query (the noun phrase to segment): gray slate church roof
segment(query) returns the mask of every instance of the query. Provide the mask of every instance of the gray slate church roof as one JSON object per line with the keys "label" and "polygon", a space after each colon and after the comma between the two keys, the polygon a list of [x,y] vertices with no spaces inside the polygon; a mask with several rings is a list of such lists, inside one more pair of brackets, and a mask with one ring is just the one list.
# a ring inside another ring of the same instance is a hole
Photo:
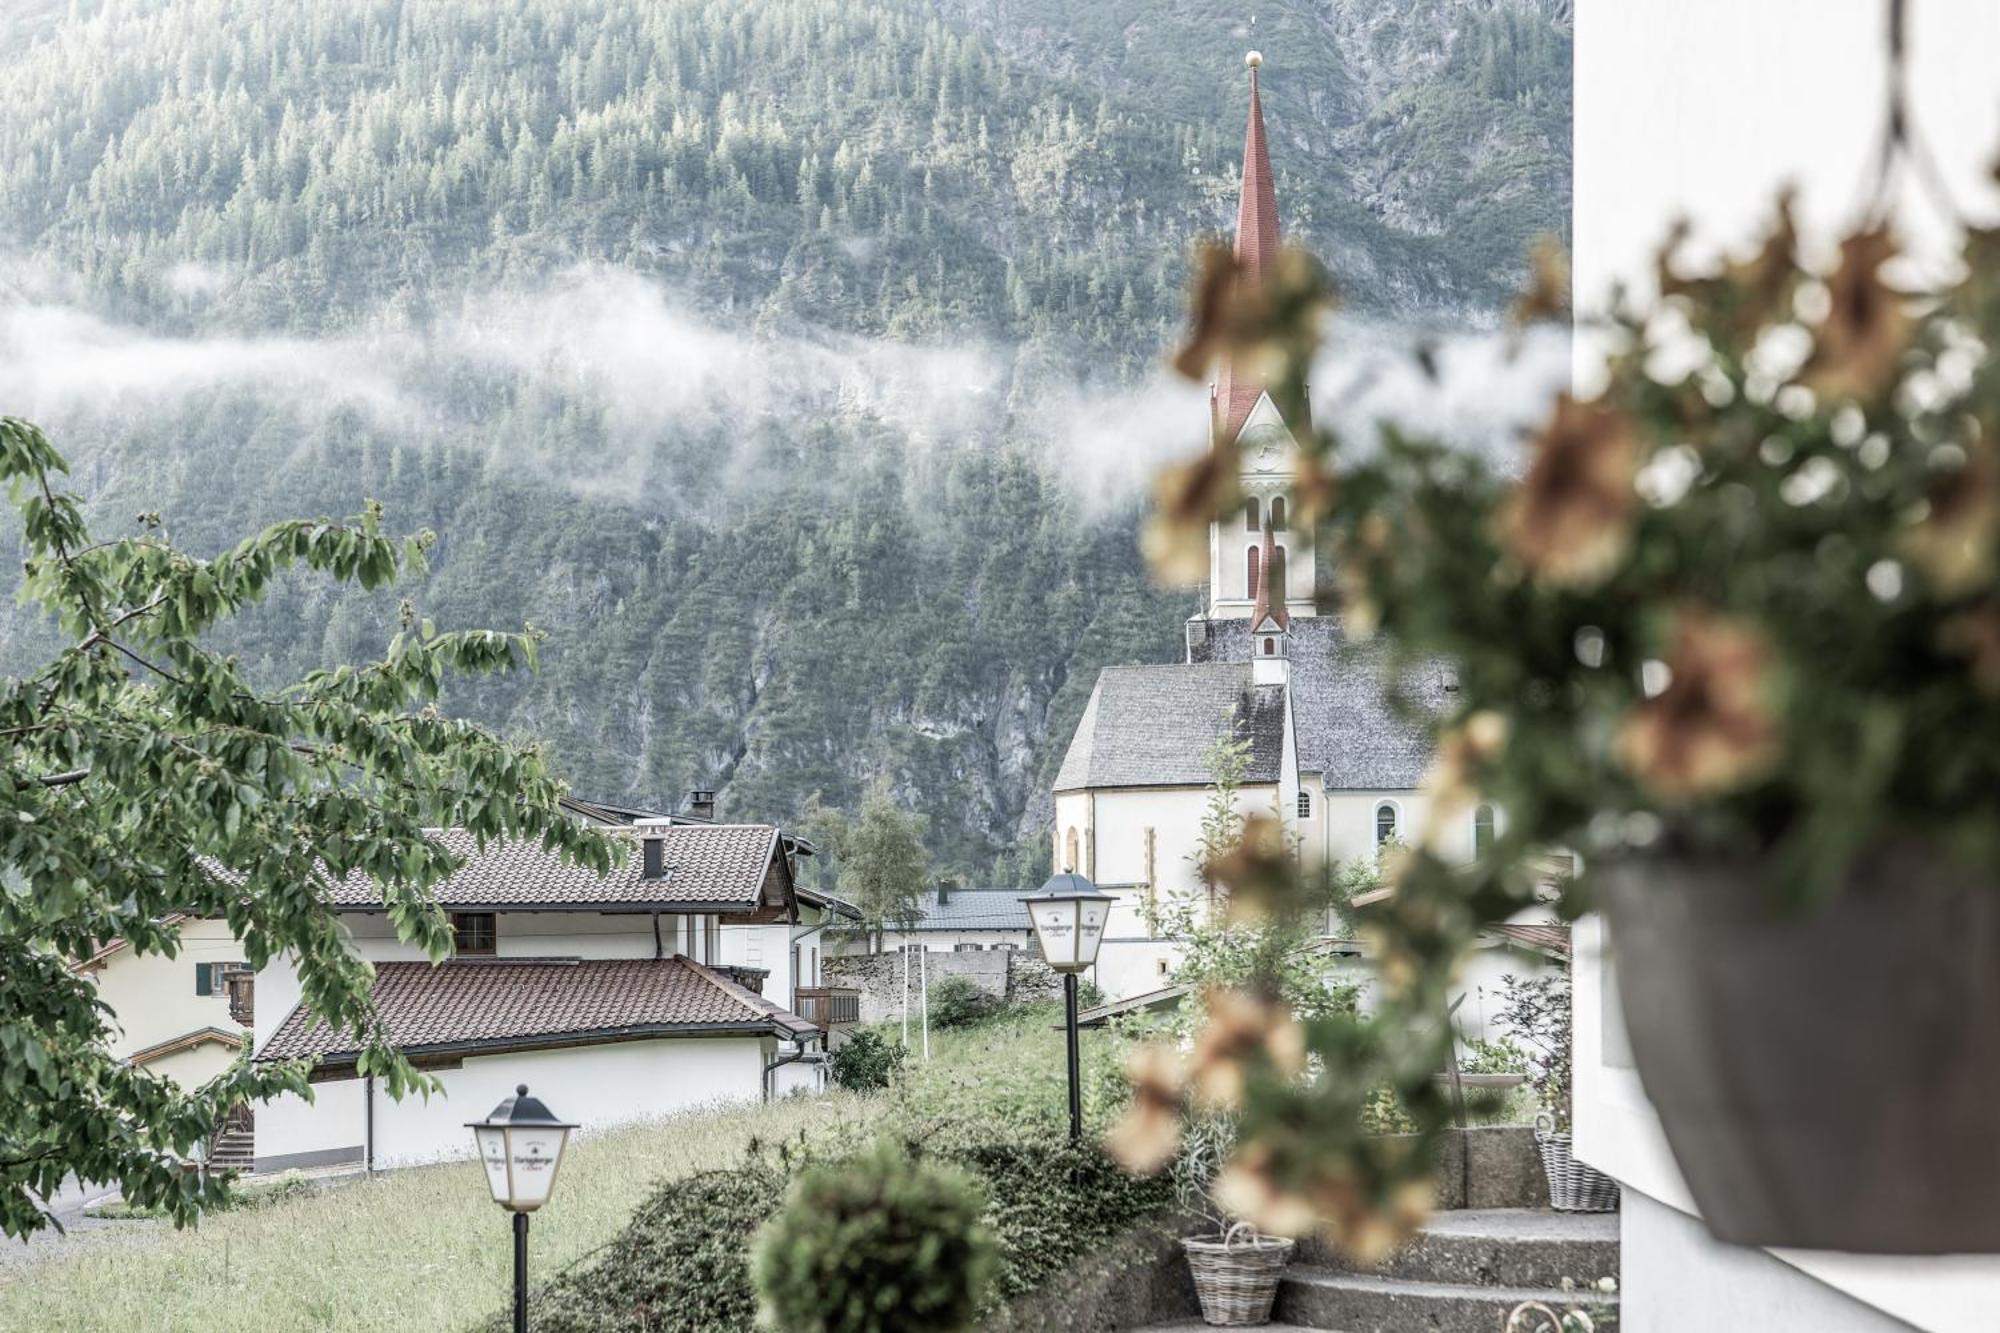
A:
{"label": "gray slate church roof", "polygon": [[[1104,668],[1053,785],[1057,792],[1084,788],[1205,785],[1210,779],[1201,756],[1229,728],[1253,742],[1247,782],[1277,782],[1282,761],[1284,688],[1252,685],[1250,627],[1246,620],[1226,620],[1210,624],[1206,662]],[[1391,698],[1389,648],[1379,640],[1349,641],[1333,616],[1294,619],[1289,638],[1289,675],[1301,773],[1322,773],[1327,789],[1395,790],[1416,788],[1430,760],[1431,746],[1423,728],[1399,714]],[[1448,704],[1447,672],[1440,664],[1411,669],[1400,683],[1405,697],[1420,710],[1441,712]]]}

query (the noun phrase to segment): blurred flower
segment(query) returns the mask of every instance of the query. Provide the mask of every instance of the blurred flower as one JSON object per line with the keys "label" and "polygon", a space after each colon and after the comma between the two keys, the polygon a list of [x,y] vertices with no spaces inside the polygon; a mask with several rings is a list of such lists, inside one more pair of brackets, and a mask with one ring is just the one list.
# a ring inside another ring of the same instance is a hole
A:
{"label": "blurred flower", "polygon": [[1779,755],[1780,733],[1770,707],[1773,655],[1764,637],[1749,625],[1686,609],[1678,615],[1667,663],[1671,677],[1660,694],[1633,707],[1618,731],[1615,746],[1618,761],[1644,785],[1669,799],[1705,797],[1740,787],[1769,769]]}
{"label": "blurred flower", "polygon": [[1191,1079],[1196,1096],[1213,1107],[1232,1109],[1241,1107],[1248,1074],[1244,1063],[1261,1053],[1282,1077],[1295,1077],[1304,1071],[1306,1048],[1303,1031],[1284,1004],[1225,987],[1211,987],[1203,994],[1207,1019],[1196,1035],[1190,1057]]}
{"label": "blurred flower", "polygon": [[1897,246],[1885,223],[1848,236],[1841,244],[1841,261],[1828,282],[1831,308],[1815,330],[1815,349],[1801,372],[1801,382],[1823,396],[1838,398],[1867,398],[1875,396],[1893,380],[1897,364],[1910,339],[1913,327],[1903,296],[1886,285],[1879,272],[1883,265],[1897,255]]}
{"label": "blurred flower", "polygon": [[1106,1147],[1112,1157],[1129,1170],[1145,1174],[1156,1172],[1172,1159],[1180,1144],[1180,1108],[1186,1078],[1181,1056],[1164,1042],[1149,1042],[1134,1049],[1125,1064],[1132,1095],[1128,1108],[1107,1136]]}
{"label": "blurred flower", "polygon": [[1156,482],[1154,511],[1146,521],[1141,538],[1142,549],[1157,579],[1172,586],[1201,582],[1209,573],[1209,526],[1216,516],[1235,509],[1240,500],[1238,455],[1233,447],[1217,447],[1195,460],[1162,470]]}
{"label": "blurred flower", "polygon": [[1296,1236],[1312,1228],[1316,1219],[1311,1205],[1302,1194],[1281,1187],[1273,1170],[1271,1153],[1264,1144],[1253,1142],[1245,1146],[1217,1173],[1211,1192],[1217,1204],[1233,1216],[1249,1222],[1268,1235]]}
{"label": "blurred flower", "polygon": [[1261,278],[1243,267],[1229,247],[1219,243],[1206,246],[1199,257],[1192,291],[1190,332],[1171,362],[1178,373],[1191,380],[1201,381],[1218,361],[1229,359],[1238,377],[1275,380],[1305,370],[1318,344],[1321,324],[1332,303],[1331,292],[1317,263],[1304,249],[1287,245]]}
{"label": "blurred flower", "polygon": [[1533,575],[1553,585],[1593,587],[1607,576],[1628,548],[1637,500],[1633,485],[1641,450],[1636,426],[1623,412],[1597,403],[1580,403],[1565,393],[1559,397],[1555,414],[1533,442],[1534,453],[1526,476],[1503,503],[1500,513],[1500,540]]}
{"label": "blurred flower", "polygon": [[1374,562],[1389,557],[1392,533],[1388,522],[1380,513],[1368,513],[1356,525],[1352,538],[1342,543],[1341,557],[1334,562],[1334,573],[1345,632],[1356,638],[1370,638],[1379,626],[1380,608],[1372,594],[1370,575]]}
{"label": "blurred flower", "polygon": [[1990,598],[1977,606],[1946,619],[1939,632],[1940,644],[1947,651],[1968,659],[1974,680],[1980,688],[1990,693],[2000,694],[2000,601]]}
{"label": "blurred flower", "polygon": [[1968,445],[1962,466],[1940,474],[1931,486],[1923,516],[1903,537],[1901,548],[1905,558],[1922,570],[1940,593],[1949,597],[1972,591],[1992,577],[1996,536],[2000,536],[2000,470],[1991,438],[1983,432]]}
{"label": "blurred flower", "polygon": [[1564,247],[1556,237],[1545,235],[1536,239],[1530,254],[1530,281],[1528,287],[1516,298],[1509,315],[1516,324],[1524,325],[1539,322],[1567,322],[1571,316],[1570,268]]}
{"label": "blurred flower", "polygon": [[1690,228],[1684,222],[1673,228],[1656,262],[1656,277],[1662,297],[1683,301],[1690,307],[1691,323],[1709,334],[1721,333],[1746,346],[1763,326],[1789,318],[1791,298],[1802,275],[1797,262],[1797,232],[1793,212],[1795,191],[1788,187],[1777,196],[1772,225],[1758,251],[1748,259],[1727,261],[1719,275],[1687,276],[1676,267],[1675,257]]}
{"label": "blurred flower", "polygon": [[1424,845],[1436,851],[1459,825],[1457,814],[1471,810],[1482,799],[1477,777],[1482,769],[1497,759],[1506,741],[1510,725],[1506,717],[1492,710],[1478,710],[1441,734],[1431,767],[1424,778],[1423,789],[1431,799],[1431,812],[1426,822]]}
{"label": "blurred flower", "polygon": [[1227,906],[1229,920],[1238,923],[1254,923],[1283,910],[1296,895],[1296,862],[1289,852],[1281,823],[1271,815],[1259,813],[1246,817],[1236,842],[1229,852],[1203,867],[1208,877],[1229,887]]}

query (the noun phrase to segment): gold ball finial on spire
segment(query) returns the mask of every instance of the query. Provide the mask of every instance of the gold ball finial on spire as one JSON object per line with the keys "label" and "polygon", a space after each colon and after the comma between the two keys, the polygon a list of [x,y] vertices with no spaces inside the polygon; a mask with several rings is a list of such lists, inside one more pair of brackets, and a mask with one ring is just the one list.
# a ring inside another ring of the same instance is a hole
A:
{"label": "gold ball finial on spire", "polygon": [[1246,53],[1245,60],[1246,67],[1257,69],[1264,61],[1260,51],[1252,50]]}

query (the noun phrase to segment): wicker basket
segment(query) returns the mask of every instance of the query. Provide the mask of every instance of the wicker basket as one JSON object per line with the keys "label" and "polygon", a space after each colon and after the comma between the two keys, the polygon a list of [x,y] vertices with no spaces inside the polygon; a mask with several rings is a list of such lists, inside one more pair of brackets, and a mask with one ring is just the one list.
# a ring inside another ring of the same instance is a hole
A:
{"label": "wicker basket", "polygon": [[1535,1139],[1545,1170],[1553,1208],[1560,1211],[1589,1212],[1612,1212],[1619,1208],[1619,1187],[1612,1179],[1574,1157],[1570,1134],[1553,1132],[1553,1119],[1545,1113],[1537,1118]]}
{"label": "wicker basket", "polygon": [[1221,1236],[1185,1237],[1183,1241],[1206,1324],[1221,1326],[1254,1326],[1269,1323],[1280,1279],[1295,1245],[1292,1240],[1261,1235],[1247,1223],[1238,1223]]}

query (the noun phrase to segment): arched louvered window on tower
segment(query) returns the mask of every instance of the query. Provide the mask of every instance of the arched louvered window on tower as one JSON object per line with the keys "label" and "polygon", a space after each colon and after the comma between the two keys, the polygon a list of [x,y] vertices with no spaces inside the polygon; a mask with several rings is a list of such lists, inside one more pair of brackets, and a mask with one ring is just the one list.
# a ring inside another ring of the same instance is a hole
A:
{"label": "arched louvered window on tower", "polygon": [[1270,525],[1274,530],[1283,531],[1287,529],[1287,507],[1285,498],[1281,496],[1273,498],[1270,507]]}
{"label": "arched louvered window on tower", "polygon": [[1260,561],[1261,551],[1253,546],[1247,549],[1246,566],[1247,573],[1246,582],[1246,597],[1251,600],[1255,599],[1259,591]]}
{"label": "arched louvered window on tower", "polygon": [[1268,575],[1271,591],[1271,600],[1274,606],[1284,601],[1288,595],[1286,578],[1287,570],[1287,557],[1285,548],[1281,545],[1273,547]]}
{"label": "arched louvered window on tower", "polygon": [[1244,530],[1253,533],[1261,531],[1259,501],[1253,496],[1244,501]]}
{"label": "arched louvered window on tower", "polygon": [[1476,856],[1484,856],[1494,842],[1496,830],[1496,819],[1494,807],[1489,804],[1481,804],[1475,809],[1473,817],[1473,829],[1474,851]]}

